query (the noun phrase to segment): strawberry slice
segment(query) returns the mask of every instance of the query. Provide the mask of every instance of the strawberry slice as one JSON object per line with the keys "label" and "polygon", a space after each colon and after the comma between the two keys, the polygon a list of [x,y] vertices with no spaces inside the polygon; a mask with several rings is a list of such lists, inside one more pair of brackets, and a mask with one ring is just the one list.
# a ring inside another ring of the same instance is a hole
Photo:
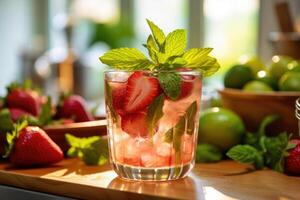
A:
{"label": "strawberry slice", "polygon": [[[195,76],[191,75],[181,75],[181,92],[178,99],[181,99],[186,97],[190,95],[193,88],[193,81],[195,78]],[[180,68],[176,69],[177,71],[182,72],[186,72],[191,71],[191,69],[185,68]]]}
{"label": "strawberry slice", "polygon": [[181,83],[181,92],[179,98],[180,99],[182,99],[189,96],[190,95],[193,88],[193,82],[185,80],[182,80]]}
{"label": "strawberry slice", "polygon": [[141,72],[135,72],[129,77],[126,91],[126,95],[124,105],[124,109],[126,113],[133,113],[137,111],[140,111],[147,107],[152,101],[156,96],[158,96],[161,90],[160,89],[159,83],[157,79],[153,77],[150,77],[145,75]]}
{"label": "strawberry slice", "polygon": [[119,83],[118,85],[113,88],[112,95],[112,105],[115,111],[121,116],[125,114],[125,112],[123,108],[124,102],[124,100],[126,96],[126,90],[127,84],[123,83]]}
{"label": "strawberry slice", "polygon": [[147,135],[148,132],[146,120],[146,113],[144,112],[138,112],[140,113],[129,114],[121,117],[121,126],[123,131],[134,137],[139,136],[143,137]]}

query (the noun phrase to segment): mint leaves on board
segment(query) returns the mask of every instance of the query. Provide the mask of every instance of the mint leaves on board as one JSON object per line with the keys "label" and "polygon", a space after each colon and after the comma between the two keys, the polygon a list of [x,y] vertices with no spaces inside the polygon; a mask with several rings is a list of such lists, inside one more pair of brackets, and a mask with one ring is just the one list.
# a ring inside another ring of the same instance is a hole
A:
{"label": "mint leaves on board", "polygon": [[270,124],[279,119],[279,117],[275,115],[271,115],[266,117],[265,117],[261,124],[257,133],[247,133],[244,141],[245,145],[238,145],[231,148],[226,154],[230,158],[236,161],[243,163],[248,163],[253,164],[256,169],[260,169],[264,167],[268,167],[279,172],[283,172],[284,168],[284,158],[286,155],[288,149],[293,148],[293,144],[289,144],[289,138],[288,134],[284,132],[279,134],[278,136],[272,137],[266,136],[265,132],[265,128]]}
{"label": "mint leaves on board", "polygon": [[69,149],[67,153],[68,157],[79,157],[85,164],[90,165],[101,165],[105,164],[108,160],[108,144],[107,140],[99,136],[93,136],[85,138],[82,138],[76,137],[70,134],[66,134],[65,136],[66,140],[71,147]]}
{"label": "mint leaves on board", "polygon": [[146,20],[152,33],[148,36],[147,43],[143,45],[148,51],[150,59],[147,58],[142,52],[135,48],[119,48],[111,50],[107,52],[99,58],[101,62],[117,69],[133,71],[136,70],[149,70],[153,71],[168,70],[173,70],[177,68],[183,68],[181,67],[189,68],[200,71],[205,76],[213,75],[220,67],[216,59],[208,55],[212,50],[212,48],[194,48],[186,51],[187,39],[187,35],[186,30],[178,29],[173,31],[166,36],[164,32],[156,25],[151,20]]}
{"label": "mint leaves on board", "polygon": [[220,161],[222,158],[222,151],[217,147],[215,145],[203,143],[204,144],[199,144],[197,145],[196,154],[196,162],[199,163],[211,163]]}

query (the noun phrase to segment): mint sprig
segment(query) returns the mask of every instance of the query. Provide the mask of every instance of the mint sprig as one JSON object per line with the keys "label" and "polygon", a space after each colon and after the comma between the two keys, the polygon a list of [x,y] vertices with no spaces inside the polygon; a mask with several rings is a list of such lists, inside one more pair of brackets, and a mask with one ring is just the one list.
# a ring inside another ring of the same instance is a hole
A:
{"label": "mint sprig", "polygon": [[85,164],[90,165],[101,165],[105,164],[108,160],[108,144],[107,140],[102,138],[99,136],[93,136],[85,138],[82,138],[76,137],[70,134],[66,134],[65,136],[66,140],[71,147],[69,149],[67,153],[68,157],[79,157]]}
{"label": "mint sprig", "polygon": [[287,154],[287,150],[294,147],[289,142],[289,138],[288,134],[284,132],[275,137],[270,137],[265,134],[265,130],[268,125],[279,119],[279,117],[275,115],[270,115],[265,117],[260,126],[257,133],[247,133],[244,142],[246,143],[243,145],[238,145],[231,148],[226,154],[230,158],[236,161],[243,163],[250,163],[254,165],[256,169],[260,169],[264,167],[268,167],[276,171],[280,172],[284,172],[284,158]]}
{"label": "mint sprig", "polygon": [[180,118],[176,125],[168,130],[164,135],[164,141],[168,143],[169,143],[173,142],[173,146],[175,151],[175,161],[176,163],[180,162],[181,156],[181,151],[180,153],[181,145],[181,138],[184,133],[186,133],[192,135],[193,133],[194,132],[189,130],[190,126],[191,123],[195,123],[195,119],[197,107],[197,103],[195,100],[187,109],[185,114],[182,116]]}
{"label": "mint sprig", "polygon": [[186,51],[187,37],[186,30],[181,29],[177,29],[171,32],[166,36],[164,32],[156,25],[151,21],[146,19],[152,33],[148,36],[147,43],[143,46],[147,48],[150,59],[145,56],[142,52],[135,48],[118,48],[109,51],[99,58],[101,62],[114,68],[122,70],[127,70],[131,71],[138,70],[151,70],[149,71],[172,70],[183,67],[190,68],[202,72],[204,76],[208,76],[214,74],[220,67],[216,59],[210,56],[209,55],[213,48],[194,48]]}

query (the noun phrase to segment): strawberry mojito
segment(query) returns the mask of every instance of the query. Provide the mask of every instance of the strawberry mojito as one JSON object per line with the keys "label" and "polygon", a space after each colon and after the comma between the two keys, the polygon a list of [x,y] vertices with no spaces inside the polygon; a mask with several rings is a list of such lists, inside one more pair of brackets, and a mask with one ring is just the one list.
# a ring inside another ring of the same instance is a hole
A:
{"label": "strawberry mojito", "polygon": [[105,72],[105,97],[107,114],[110,158],[114,168],[120,177],[128,179],[141,180],[170,180],[184,177],[193,167],[195,159],[195,151],[197,144],[198,123],[200,107],[202,81],[202,75],[209,75],[218,70],[219,66],[216,60],[208,55],[212,49],[208,48],[195,48],[186,51],[186,31],[179,29],[174,31],[165,36],[162,30],[152,22],[147,20],[152,33],[144,45],[148,51],[150,60],[136,48],[124,48],[114,49],[104,54],[100,60],[114,69]]}

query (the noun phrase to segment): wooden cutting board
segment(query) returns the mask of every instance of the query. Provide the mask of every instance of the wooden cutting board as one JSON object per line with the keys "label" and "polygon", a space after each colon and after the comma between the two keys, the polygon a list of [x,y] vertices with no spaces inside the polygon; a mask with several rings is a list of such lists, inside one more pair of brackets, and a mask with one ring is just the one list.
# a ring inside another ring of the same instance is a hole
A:
{"label": "wooden cutting board", "polygon": [[291,177],[269,170],[264,170],[251,172],[249,166],[236,163],[232,161],[224,161],[214,164],[197,164],[189,177],[175,181],[159,182],[148,182],[126,181],[118,178],[109,165],[101,166],[87,166],[77,159],[66,159],[58,164],[47,168],[19,169],[13,167],[8,163],[0,163],[0,184],[22,188],[30,190],[77,198],[84,199],[166,199],[172,198],[177,199],[217,199],[221,200],[234,199],[275,199],[282,200],[295,199],[300,199],[300,177]]}

